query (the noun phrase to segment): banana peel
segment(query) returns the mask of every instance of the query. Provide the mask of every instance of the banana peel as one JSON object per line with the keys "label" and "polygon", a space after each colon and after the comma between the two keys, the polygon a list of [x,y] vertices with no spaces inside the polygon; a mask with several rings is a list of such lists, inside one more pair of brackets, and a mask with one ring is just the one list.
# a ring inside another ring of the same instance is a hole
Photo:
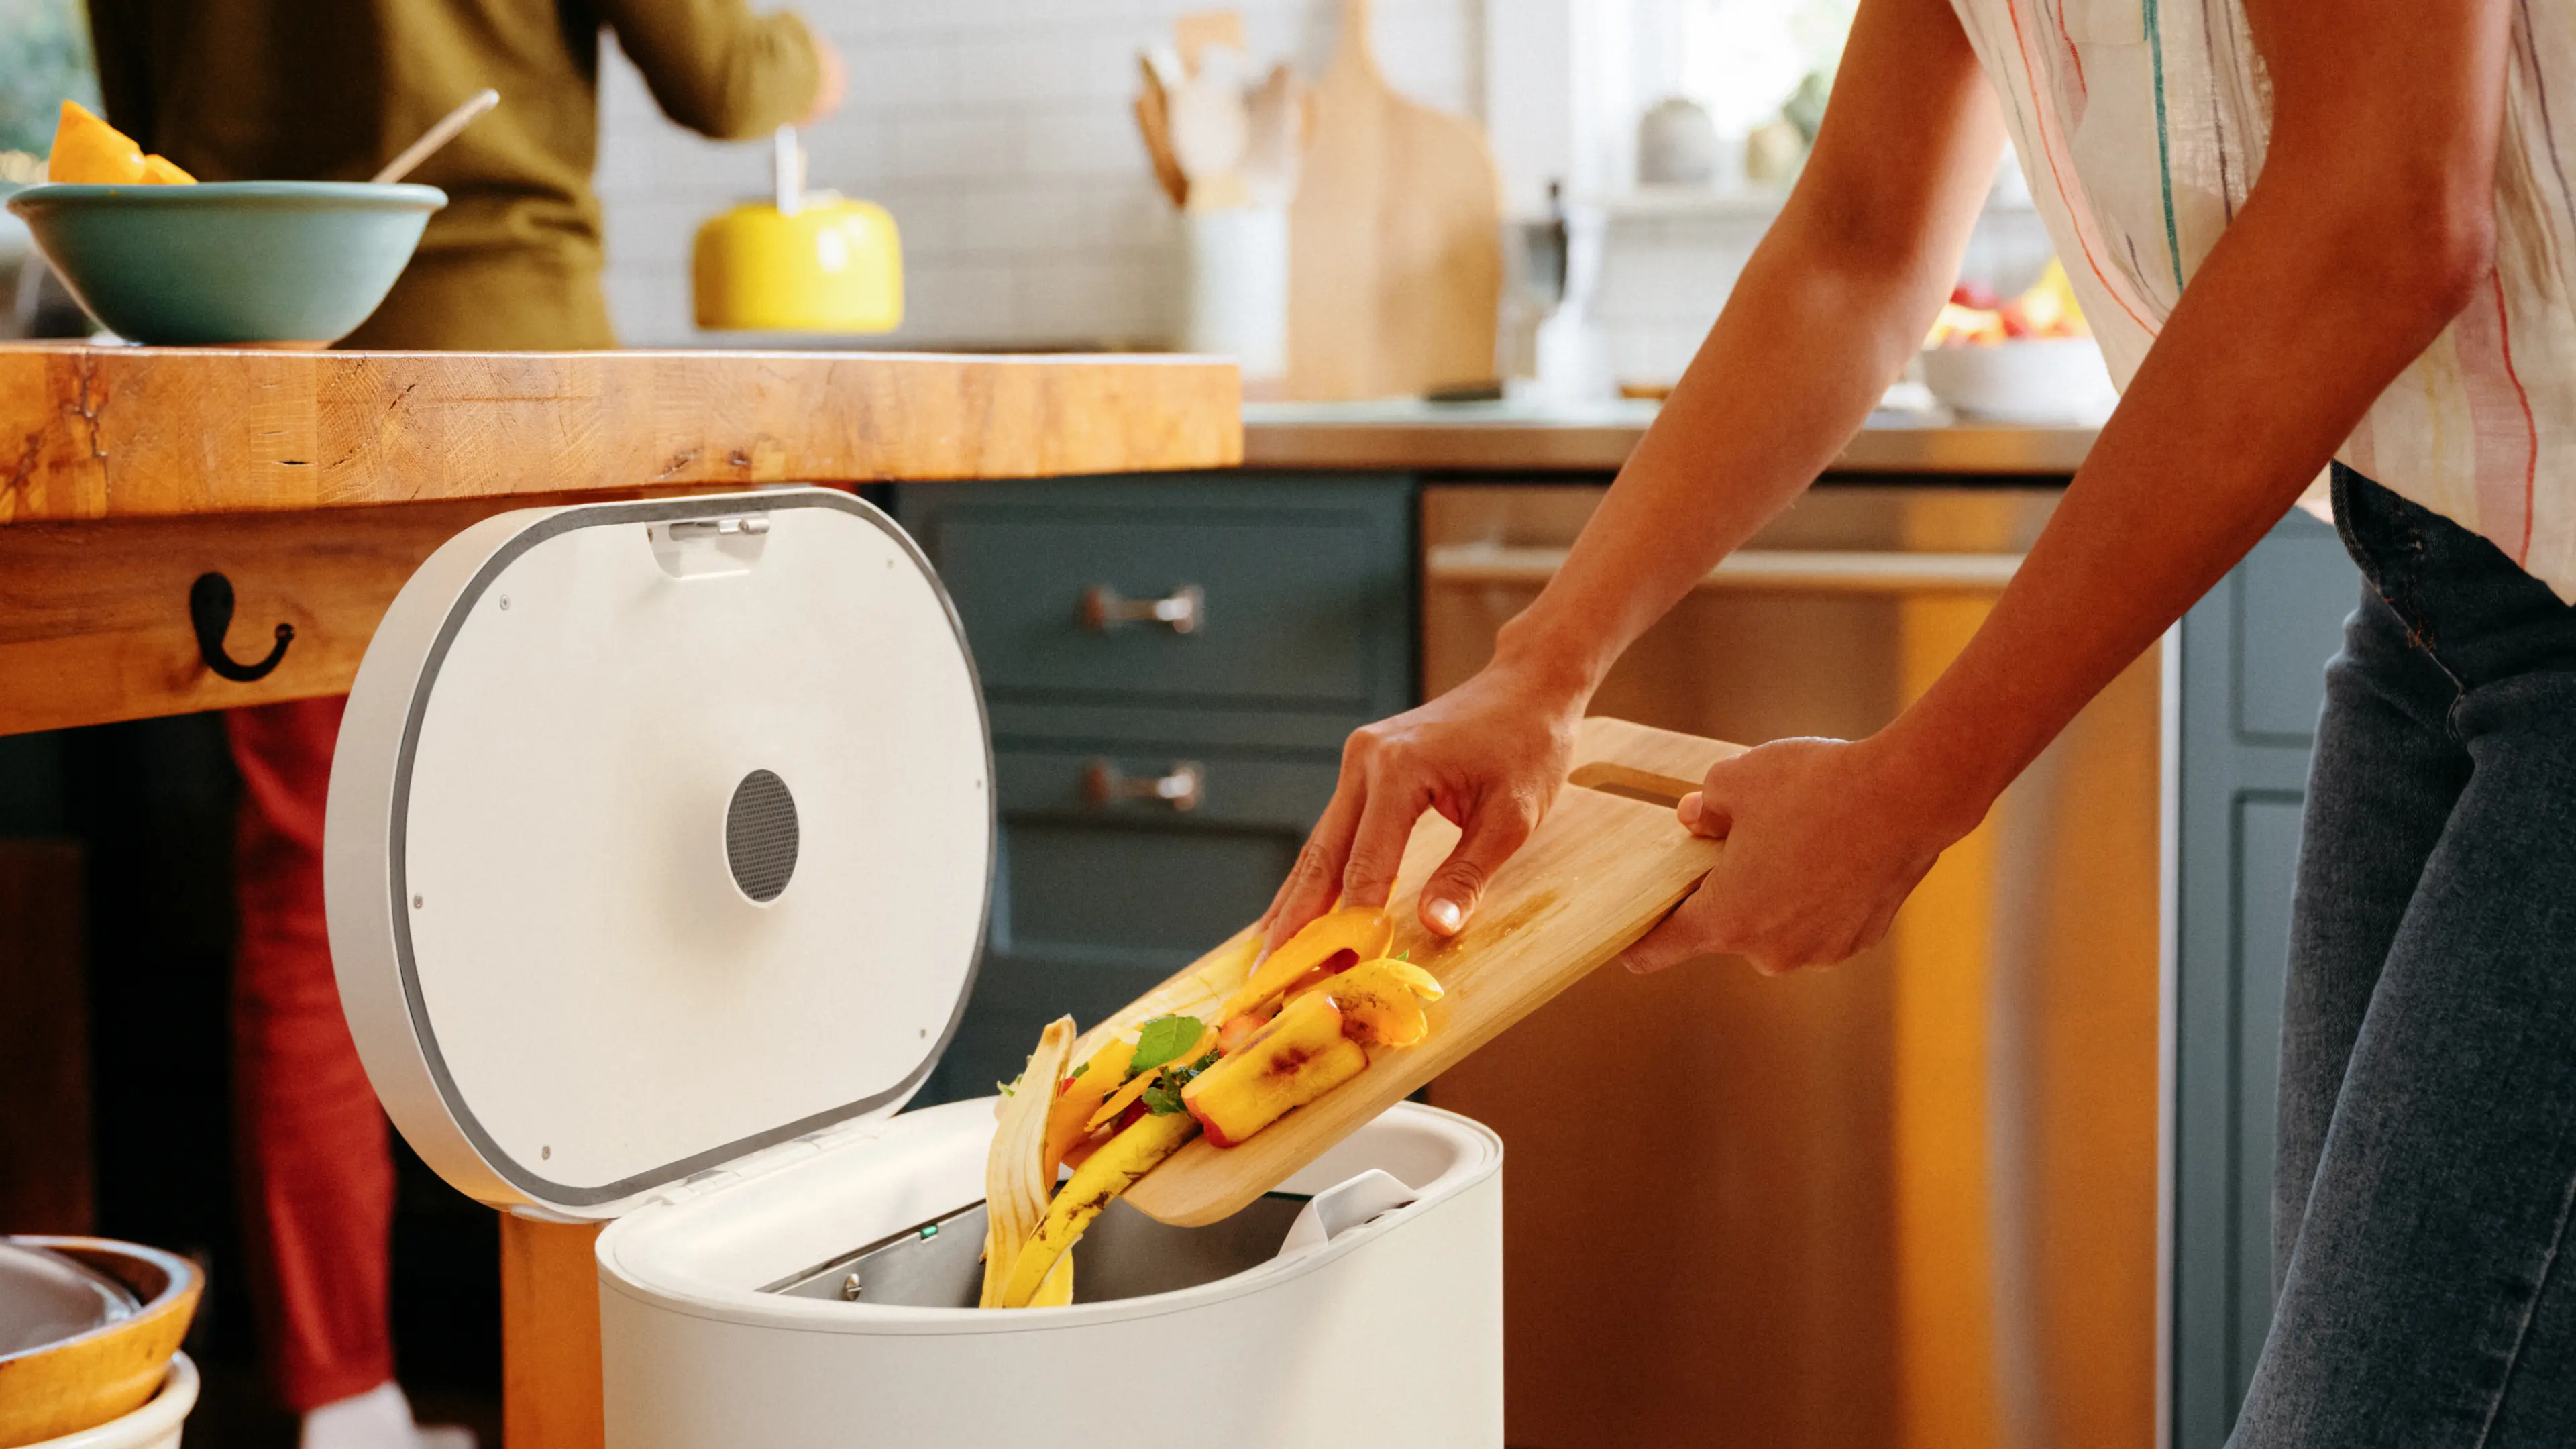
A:
{"label": "banana peel", "polygon": [[[1075,1033],[1073,1019],[1067,1015],[1047,1025],[1017,1087],[1000,1100],[996,1132],[988,1154],[986,1178],[988,1229],[981,1307],[999,1306],[1006,1279],[1048,1211],[1054,1173],[1046,1165],[1049,1114],[1057,1096],[1055,1086],[1065,1074]],[[1037,1293],[1046,1275],[1043,1270],[1019,1301],[1026,1303]],[[1068,1302],[1071,1289],[1069,1258],[1063,1291]]]}
{"label": "banana peel", "polygon": [[[1106,1206],[1198,1133],[1200,1123],[1186,1112],[1146,1116],[1122,1131],[1089,1157],[1062,1186],[1035,1231],[1021,1247],[998,1295],[998,1306],[1006,1308],[1036,1306],[1040,1292],[1061,1261],[1070,1262],[1070,1248]],[[988,1263],[988,1285],[993,1281]]]}
{"label": "banana peel", "polygon": [[[987,1169],[988,1233],[983,1308],[1062,1307],[1073,1300],[1073,1246],[1108,1205],[1203,1130],[1217,1146],[1232,1146],[1365,1070],[1369,1046],[1404,1047],[1418,1042],[1429,1028],[1422,1004],[1440,999],[1443,987],[1427,970],[1383,954],[1393,931],[1383,910],[1350,909],[1331,913],[1255,966],[1249,931],[1231,943],[1221,972],[1202,973],[1195,986],[1214,995],[1229,977],[1240,983],[1222,1013],[1204,1014],[1199,1039],[1176,1061],[1193,1062],[1214,1047],[1223,1054],[1182,1091],[1186,1111],[1145,1115],[1121,1130],[1112,1126],[1159,1075],[1151,1070],[1126,1081],[1136,1047],[1118,1036],[1155,1016],[1200,1014],[1171,1010],[1168,986],[1083,1038],[1097,1045],[1079,1075],[1067,1076],[1076,1046],[1071,1018],[1049,1024],[1017,1090],[997,1102],[998,1125]],[[1058,1189],[1055,1179],[1068,1162],[1074,1170]]]}

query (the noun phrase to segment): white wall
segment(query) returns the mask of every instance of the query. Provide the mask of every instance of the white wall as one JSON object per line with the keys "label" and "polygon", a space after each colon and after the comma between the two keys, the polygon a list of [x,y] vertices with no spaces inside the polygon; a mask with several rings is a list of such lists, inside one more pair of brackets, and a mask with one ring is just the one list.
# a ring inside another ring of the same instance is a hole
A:
{"label": "white wall", "polygon": [[[875,345],[1001,347],[1160,345],[1172,333],[1178,256],[1173,214],[1153,184],[1129,111],[1139,49],[1170,37],[1172,18],[1209,0],[803,0],[798,9],[841,48],[851,76],[844,110],[808,134],[812,183],[887,205],[904,235],[908,312],[903,330]],[[697,223],[735,201],[766,192],[766,145],[704,142],[659,117],[639,77],[612,48],[603,69],[600,189],[607,211],[608,295],[614,320],[629,345],[681,345],[703,340],[689,322],[687,256]],[[1375,0],[1374,43],[1389,80],[1418,100],[1471,115],[1483,113],[1484,0]],[[1338,33],[1338,0],[1239,0],[1255,60],[1288,59],[1310,80],[1321,77]]]}

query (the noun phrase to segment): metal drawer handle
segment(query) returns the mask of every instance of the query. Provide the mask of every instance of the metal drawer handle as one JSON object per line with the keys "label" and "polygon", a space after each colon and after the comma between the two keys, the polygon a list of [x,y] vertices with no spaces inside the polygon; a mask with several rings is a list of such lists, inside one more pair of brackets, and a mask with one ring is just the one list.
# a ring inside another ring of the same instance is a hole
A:
{"label": "metal drawer handle", "polygon": [[1082,779],[1082,797],[1091,806],[1105,808],[1124,800],[1162,801],[1178,812],[1197,809],[1203,800],[1204,769],[1197,761],[1177,761],[1165,775],[1134,779],[1123,774],[1112,760],[1097,757],[1086,765]]}
{"label": "metal drawer handle", "polygon": [[1083,594],[1079,614],[1084,628],[1093,632],[1104,632],[1120,622],[1165,623],[1177,634],[1195,633],[1204,620],[1205,604],[1204,591],[1198,584],[1184,585],[1165,598],[1146,600],[1128,600],[1107,585],[1094,585]]}

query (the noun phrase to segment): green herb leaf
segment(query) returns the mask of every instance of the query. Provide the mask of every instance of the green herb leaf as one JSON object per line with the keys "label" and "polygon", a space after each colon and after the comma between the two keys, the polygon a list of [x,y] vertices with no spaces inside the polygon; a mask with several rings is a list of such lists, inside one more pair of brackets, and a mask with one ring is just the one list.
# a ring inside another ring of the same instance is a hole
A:
{"label": "green herb leaf", "polygon": [[1167,1015],[1144,1023],[1140,1032],[1140,1040],[1130,1060],[1129,1078],[1173,1061],[1191,1048],[1204,1033],[1204,1024],[1195,1017]]}
{"label": "green herb leaf", "polygon": [[997,1080],[996,1085],[999,1094],[1006,1097],[1014,1096],[1017,1084],[1016,1079],[1011,1082],[1004,1082]]}
{"label": "green herb leaf", "polygon": [[1390,959],[1408,962],[1410,961],[1410,948]]}
{"label": "green herb leaf", "polygon": [[1090,1064],[1088,1060],[1075,1066],[1067,1076],[1067,1081],[1080,1078],[1088,1071]]}
{"label": "green herb leaf", "polygon": [[1155,1086],[1149,1087],[1139,1096],[1151,1115],[1170,1115],[1186,1110],[1178,1087],[1168,1087],[1159,1082]]}

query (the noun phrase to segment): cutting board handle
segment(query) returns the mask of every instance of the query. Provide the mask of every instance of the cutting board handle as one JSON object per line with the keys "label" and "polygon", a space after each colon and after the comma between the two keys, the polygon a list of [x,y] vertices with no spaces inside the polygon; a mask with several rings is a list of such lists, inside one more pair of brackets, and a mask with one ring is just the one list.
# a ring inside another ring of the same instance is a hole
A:
{"label": "cutting board handle", "polygon": [[1595,788],[1670,807],[1684,795],[1698,790],[1712,765],[1742,753],[1746,747],[1598,715],[1582,721],[1566,779],[1570,785]]}
{"label": "cutting board handle", "polygon": [[1338,69],[1346,65],[1354,67],[1362,74],[1373,79],[1380,74],[1372,43],[1372,0],[1343,0],[1340,32],[1331,68]]}

